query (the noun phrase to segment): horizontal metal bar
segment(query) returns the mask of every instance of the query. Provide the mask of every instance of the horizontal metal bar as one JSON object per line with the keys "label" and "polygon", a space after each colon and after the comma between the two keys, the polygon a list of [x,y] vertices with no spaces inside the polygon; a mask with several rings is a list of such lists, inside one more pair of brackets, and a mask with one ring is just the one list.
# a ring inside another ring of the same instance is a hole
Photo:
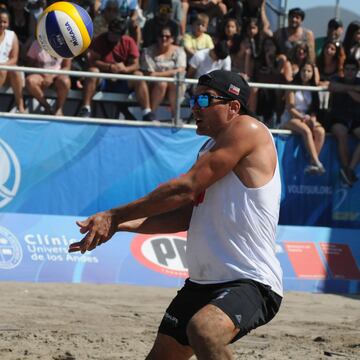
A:
{"label": "horizontal metal bar", "polygon": [[[179,83],[192,84],[197,84],[198,80],[196,79],[191,79],[187,78],[181,79],[181,77],[177,78],[176,75],[173,77],[161,77],[143,76],[120,74],[115,74],[91,72],[84,71],[62,70],[45,69],[29,67],[0,65],[0,70],[13,71],[22,71],[28,73],[50,74],[59,75],[67,75],[76,77],[99,78],[122,80],[128,80],[139,81],[143,80],[151,82],[169,82],[179,84]],[[305,86],[282,84],[276,84],[260,83],[248,82],[251,87],[268,89],[291,90],[323,91],[327,91],[327,88],[318,86]]]}

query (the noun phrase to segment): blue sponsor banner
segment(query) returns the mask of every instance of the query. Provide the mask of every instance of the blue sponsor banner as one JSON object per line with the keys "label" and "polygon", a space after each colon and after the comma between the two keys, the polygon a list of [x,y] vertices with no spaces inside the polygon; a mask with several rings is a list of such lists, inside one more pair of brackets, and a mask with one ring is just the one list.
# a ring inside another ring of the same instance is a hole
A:
{"label": "blue sponsor banner", "polygon": [[[0,217],[0,281],[65,282],[113,283],[173,287],[180,287],[187,276],[187,270],[184,255],[186,247],[186,233],[141,235],[126,233],[117,233],[109,242],[86,254],[66,252],[70,243],[80,240],[81,236],[75,224],[78,218],[66,216],[18,214],[8,214],[2,213]],[[284,272],[284,290],[320,292],[355,293],[360,292],[360,274],[359,270],[360,254],[360,230],[335,229],[316,227],[279,226],[277,241],[277,255]]]}
{"label": "blue sponsor banner", "polygon": [[[164,286],[178,286],[187,275],[184,257],[186,234],[150,235],[116,234],[111,246],[105,245],[85,256],[67,253],[68,244],[79,239],[75,219],[133,200],[151,191],[161,183],[185,173],[196,160],[197,152],[206,139],[196,135],[193,129],[175,129],[152,126],[142,127],[134,126],[52,122],[6,119],[0,120],[0,280],[131,283]],[[358,281],[360,232],[360,181],[351,188],[341,185],[335,141],[328,137],[320,157],[327,170],[324,176],[313,176],[303,173],[308,160],[299,136],[275,135],[283,186],[278,243],[278,255],[285,272],[285,288],[291,290],[353,292],[359,289]]]}

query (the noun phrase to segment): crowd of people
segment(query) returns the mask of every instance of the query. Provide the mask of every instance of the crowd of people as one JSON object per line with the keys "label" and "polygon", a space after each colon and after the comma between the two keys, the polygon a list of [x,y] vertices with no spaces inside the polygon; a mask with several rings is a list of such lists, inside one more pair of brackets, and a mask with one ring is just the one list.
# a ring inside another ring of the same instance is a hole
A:
{"label": "crowd of people", "polygon": [[[331,131],[337,139],[343,179],[350,187],[358,180],[354,169],[360,158],[360,148],[356,148],[352,158],[346,146],[346,135],[351,132],[360,137],[360,79],[359,75],[360,55],[360,21],[353,21],[345,29],[341,20],[337,18],[330,19],[324,36],[315,39],[313,32],[303,26],[306,13],[300,8],[289,9],[287,25],[272,32],[266,13],[266,0],[72,0],[88,10],[94,25],[94,38],[88,51],[80,56],[71,60],[55,59],[40,49],[35,38],[36,21],[43,9],[55,1],[35,0],[0,0],[0,64],[34,66],[49,69],[69,69],[118,74],[146,75],[158,77],[174,77],[178,72],[195,79],[212,70],[229,70],[239,73],[248,81],[262,83],[288,84],[322,86],[329,91],[313,92],[300,90],[288,91],[252,87],[248,106],[265,124],[291,130],[301,135],[310,158],[310,163],[306,170],[309,174],[322,174],[326,171],[318,158],[324,143],[325,132]],[[98,90],[123,93],[134,92],[142,112],[142,120],[152,121],[159,106],[164,102],[168,103],[172,116],[175,116],[177,97],[175,84],[171,82],[117,81],[94,78],[79,79],[61,75],[29,74],[24,78],[21,73],[0,71],[0,85],[9,84],[13,89],[16,107],[19,113],[26,111],[22,94],[23,88],[40,103],[45,113],[62,115],[68,92],[71,88],[83,91],[83,102],[78,116],[88,117],[92,115],[92,97]],[[44,94],[44,89],[52,86],[58,94],[55,105],[50,105]],[[193,89],[190,85],[182,90],[184,97],[191,96]]]}

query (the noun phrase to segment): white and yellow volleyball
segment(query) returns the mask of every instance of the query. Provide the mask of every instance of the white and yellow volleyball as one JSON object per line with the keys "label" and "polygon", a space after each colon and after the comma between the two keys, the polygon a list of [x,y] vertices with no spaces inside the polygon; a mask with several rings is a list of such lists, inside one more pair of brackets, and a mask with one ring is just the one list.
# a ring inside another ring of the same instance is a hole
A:
{"label": "white and yellow volleyball", "polygon": [[54,57],[59,58],[72,58],[77,56],[86,50],[90,45],[93,34],[93,26],[92,21],[88,13],[81,7],[76,4],[64,1],[59,1],[46,8],[39,18],[36,30],[36,36],[41,48]]}

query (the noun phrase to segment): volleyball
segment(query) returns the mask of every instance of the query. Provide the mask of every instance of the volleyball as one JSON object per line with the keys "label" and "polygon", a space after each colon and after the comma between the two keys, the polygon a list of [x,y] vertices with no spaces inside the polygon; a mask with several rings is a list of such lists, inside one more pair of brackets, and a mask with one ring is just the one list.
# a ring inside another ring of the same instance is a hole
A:
{"label": "volleyball", "polygon": [[36,36],[41,48],[54,57],[59,58],[72,58],[82,53],[89,47],[93,33],[93,26],[92,21],[88,13],[83,8],[76,4],[64,1],[59,1],[46,8],[40,16],[37,23]]}

